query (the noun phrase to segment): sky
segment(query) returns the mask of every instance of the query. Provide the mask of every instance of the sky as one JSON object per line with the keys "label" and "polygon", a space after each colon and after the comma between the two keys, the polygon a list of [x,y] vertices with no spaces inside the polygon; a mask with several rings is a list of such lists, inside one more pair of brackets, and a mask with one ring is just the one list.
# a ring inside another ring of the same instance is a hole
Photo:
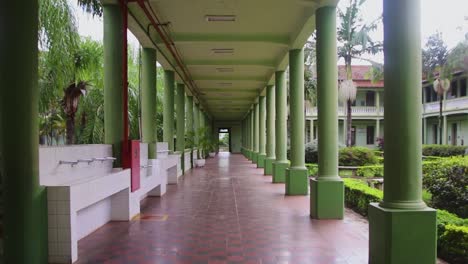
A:
{"label": "sky", "polygon": [[[442,33],[442,37],[449,48],[453,48],[458,43],[464,40],[465,35],[468,31],[468,0],[421,0],[421,30],[422,48],[429,36],[438,31]],[[88,36],[95,40],[102,41],[103,31],[102,19],[87,14],[78,7],[75,0],[69,0],[75,8],[75,14],[77,14],[77,22],[80,35],[84,36]],[[369,22],[374,20],[382,14],[382,0],[367,0],[361,10],[364,20]],[[374,40],[383,40],[383,29],[381,25],[372,35]],[[133,47],[138,47],[138,40],[129,32],[128,36],[129,42]],[[380,62],[384,59],[382,54],[371,58]],[[342,0],[338,7],[344,7],[349,0]]]}

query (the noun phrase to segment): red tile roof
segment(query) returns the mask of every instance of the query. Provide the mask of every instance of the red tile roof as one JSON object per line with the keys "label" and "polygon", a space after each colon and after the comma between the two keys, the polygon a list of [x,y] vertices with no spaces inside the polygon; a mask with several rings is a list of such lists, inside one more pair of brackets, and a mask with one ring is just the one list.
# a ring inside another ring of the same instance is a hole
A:
{"label": "red tile roof", "polygon": [[[371,66],[361,65],[355,65],[357,66],[352,66],[352,71],[353,81],[356,83],[357,87],[368,88],[383,88],[384,84],[383,80],[373,83],[372,84],[371,80],[365,77],[366,73],[371,69]],[[346,79],[346,74],[345,65],[339,65],[338,68],[338,72],[339,80],[343,80]]]}

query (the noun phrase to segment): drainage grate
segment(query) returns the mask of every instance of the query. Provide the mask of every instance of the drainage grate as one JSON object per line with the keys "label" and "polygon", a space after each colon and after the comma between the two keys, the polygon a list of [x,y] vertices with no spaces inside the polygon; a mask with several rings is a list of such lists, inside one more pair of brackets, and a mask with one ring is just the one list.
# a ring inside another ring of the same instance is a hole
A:
{"label": "drainage grate", "polygon": [[165,214],[161,215],[142,214],[141,214],[132,219],[132,220],[137,221],[157,221],[162,222],[167,220],[168,219],[168,215]]}

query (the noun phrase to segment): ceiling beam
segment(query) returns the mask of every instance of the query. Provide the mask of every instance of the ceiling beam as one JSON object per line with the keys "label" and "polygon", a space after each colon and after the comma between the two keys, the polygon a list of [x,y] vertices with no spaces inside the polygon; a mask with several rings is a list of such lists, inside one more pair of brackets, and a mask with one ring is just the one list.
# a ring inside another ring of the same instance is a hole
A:
{"label": "ceiling beam", "polygon": [[[171,34],[173,42],[176,44],[183,43],[203,42],[207,43],[218,42],[227,42],[231,43],[236,42],[250,42],[265,43],[287,47],[291,41],[289,35],[285,34],[269,34],[265,33],[251,34],[227,34],[209,33],[205,34],[199,33],[174,33]],[[162,44],[162,40],[159,38],[157,38],[155,43]]]}

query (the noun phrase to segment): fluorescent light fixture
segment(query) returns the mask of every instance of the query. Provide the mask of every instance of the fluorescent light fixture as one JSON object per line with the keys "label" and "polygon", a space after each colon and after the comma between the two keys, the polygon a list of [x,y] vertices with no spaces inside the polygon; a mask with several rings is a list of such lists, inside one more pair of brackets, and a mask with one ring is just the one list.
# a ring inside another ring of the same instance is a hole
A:
{"label": "fluorescent light fixture", "polygon": [[219,72],[224,72],[222,73],[227,72],[234,72],[234,68],[230,67],[226,67],[222,68],[217,68],[215,69]]}
{"label": "fluorescent light fixture", "polygon": [[232,48],[213,48],[212,51],[214,54],[232,54],[234,53],[234,49]]}
{"label": "fluorescent light fixture", "polygon": [[236,16],[234,15],[206,15],[205,18],[207,22],[235,22],[236,20]]}

